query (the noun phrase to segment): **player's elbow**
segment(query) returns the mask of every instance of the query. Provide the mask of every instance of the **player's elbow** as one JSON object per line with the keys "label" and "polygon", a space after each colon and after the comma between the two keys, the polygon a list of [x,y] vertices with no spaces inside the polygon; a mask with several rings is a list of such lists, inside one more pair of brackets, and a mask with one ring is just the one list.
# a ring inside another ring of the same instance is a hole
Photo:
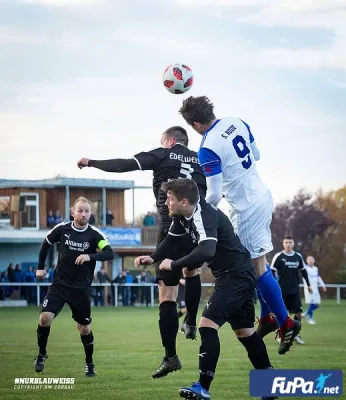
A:
{"label": "player's elbow", "polygon": [[215,256],[216,252],[216,241],[212,240],[206,240],[200,244],[203,248],[203,262],[208,262],[212,261]]}
{"label": "player's elbow", "polygon": [[111,247],[108,248],[103,250],[105,254],[106,260],[109,261],[113,260],[115,257],[115,255]]}

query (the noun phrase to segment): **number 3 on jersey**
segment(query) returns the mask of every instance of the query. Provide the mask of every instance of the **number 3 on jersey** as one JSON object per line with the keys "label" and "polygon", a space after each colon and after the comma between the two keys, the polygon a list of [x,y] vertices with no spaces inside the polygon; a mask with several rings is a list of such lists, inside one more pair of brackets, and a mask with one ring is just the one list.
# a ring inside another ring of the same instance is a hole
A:
{"label": "number 3 on jersey", "polygon": [[181,178],[193,179],[192,178],[192,174],[194,171],[194,170],[191,166],[191,164],[185,163],[181,163],[181,165],[180,174],[182,175]]}
{"label": "number 3 on jersey", "polygon": [[245,158],[243,162],[241,163],[244,169],[249,169],[252,164],[252,162],[250,154],[250,149],[247,147],[245,139],[241,136],[237,135],[232,141],[233,146],[239,158]]}

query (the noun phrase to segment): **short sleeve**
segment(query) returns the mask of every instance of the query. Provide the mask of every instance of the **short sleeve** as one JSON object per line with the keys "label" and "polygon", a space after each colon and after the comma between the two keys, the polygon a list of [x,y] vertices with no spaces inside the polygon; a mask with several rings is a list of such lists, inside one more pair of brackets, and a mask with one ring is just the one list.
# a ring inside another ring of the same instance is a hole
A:
{"label": "short sleeve", "polygon": [[165,149],[161,148],[157,148],[147,152],[141,152],[133,156],[134,159],[137,163],[141,171],[142,170],[154,170],[163,156]]}
{"label": "short sleeve", "polygon": [[201,166],[206,177],[207,177],[219,174],[222,172],[222,168],[221,161],[220,157],[213,151],[208,148],[204,147],[199,148],[198,156],[199,162]]}
{"label": "short sleeve", "polygon": [[172,236],[182,236],[186,234],[186,232],[185,228],[182,223],[181,219],[179,216],[175,216],[172,221],[168,234]]}
{"label": "short sleeve", "polygon": [[46,237],[46,241],[51,245],[55,244],[53,243],[58,243],[60,242],[63,228],[66,224],[65,222],[62,222],[53,227],[47,234]]}
{"label": "short sleeve", "polygon": [[201,209],[199,205],[195,213],[193,218],[194,220],[194,224],[198,233],[199,238],[198,239],[198,243],[207,240],[213,240],[217,241],[217,228],[218,220],[217,216],[218,210],[211,205],[209,204]]}
{"label": "short sleeve", "polygon": [[108,239],[105,233],[104,233],[100,230],[94,227],[92,227],[94,234],[95,239],[97,246],[97,248],[101,250],[102,251],[106,246],[110,246],[109,240]]}
{"label": "short sleeve", "polygon": [[249,137],[250,143],[253,143],[254,141],[255,140],[250,128],[250,127],[245,121],[241,120],[246,127],[249,133]]}
{"label": "short sleeve", "polygon": [[298,269],[302,270],[305,269],[305,265],[304,260],[301,254],[300,253],[296,253],[299,257],[299,264]]}

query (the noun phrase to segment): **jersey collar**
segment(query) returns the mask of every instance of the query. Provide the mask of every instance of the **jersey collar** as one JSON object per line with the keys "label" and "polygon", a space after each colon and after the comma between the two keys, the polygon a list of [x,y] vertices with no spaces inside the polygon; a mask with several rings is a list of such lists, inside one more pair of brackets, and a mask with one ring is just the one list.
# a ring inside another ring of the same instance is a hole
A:
{"label": "jersey collar", "polygon": [[295,255],[295,251],[294,250],[290,253],[288,253],[284,251],[282,251],[283,254],[287,256],[291,256]]}
{"label": "jersey collar", "polygon": [[76,228],[73,221],[72,220],[71,225],[72,229],[78,232],[83,232],[87,230],[89,226],[89,224],[87,224],[86,228],[82,229],[80,229]]}

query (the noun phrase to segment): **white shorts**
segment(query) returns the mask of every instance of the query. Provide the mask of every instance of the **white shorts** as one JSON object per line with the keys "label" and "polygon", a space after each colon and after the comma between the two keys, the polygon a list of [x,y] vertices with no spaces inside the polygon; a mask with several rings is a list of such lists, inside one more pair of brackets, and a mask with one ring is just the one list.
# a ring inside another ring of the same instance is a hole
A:
{"label": "white shorts", "polygon": [[268,191],[259,202],[248,208],[243,211],[237,212],[231,212],[230,219],[236,234],[238,235],[242,244],[250,252],[252,260],[266,254],[273,250],[270,226],[272,218],[273,204],[272,193],[268,190]]}

